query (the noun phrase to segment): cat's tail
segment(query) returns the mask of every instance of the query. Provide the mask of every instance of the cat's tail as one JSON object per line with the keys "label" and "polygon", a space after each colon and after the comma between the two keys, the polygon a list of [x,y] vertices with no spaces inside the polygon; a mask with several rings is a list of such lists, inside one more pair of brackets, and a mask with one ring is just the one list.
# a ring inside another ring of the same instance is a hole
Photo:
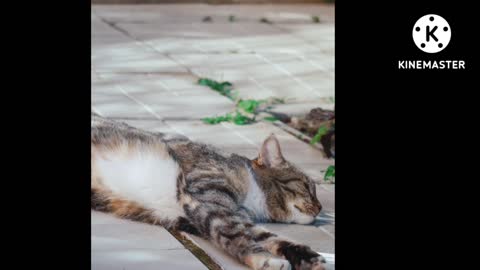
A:
{"label": "cat's tail", "polygon": [[91,190],[91,209],[97,211],[108,213],[111,213],[119,217],[129,219],[135,221],[143,222],[151,224],[158,224],[163,225],[153,214],[151,210],[145,208],[138,203],[115,196],[108,192],[92,187]]}

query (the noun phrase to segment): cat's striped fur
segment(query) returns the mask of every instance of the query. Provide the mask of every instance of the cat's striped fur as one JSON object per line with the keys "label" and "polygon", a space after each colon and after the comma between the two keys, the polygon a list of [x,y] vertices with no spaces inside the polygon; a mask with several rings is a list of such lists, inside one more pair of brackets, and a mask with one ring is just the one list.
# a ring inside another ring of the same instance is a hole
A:
{"label": "cat's striped fur", "polygon": [[164,134],[144,131],[92,114],[91,145],[92,159],[92,197],[91,201],[92,209],[112,213],[120,217],[153,224],[158,224],[170,229],[188,232],[210,240],[214,244],[253,269],[323,269],[323,258],[306,246],[289,241],[254,224],[256,220],[306,224],[312,222],[322,208],[316,197],[314,182],[283,158],[278,141],[273,135],[266,139],[257,158],[252,160],[238,155],[226,155],[209,146],[191,141],[184,137],[170,137]]}

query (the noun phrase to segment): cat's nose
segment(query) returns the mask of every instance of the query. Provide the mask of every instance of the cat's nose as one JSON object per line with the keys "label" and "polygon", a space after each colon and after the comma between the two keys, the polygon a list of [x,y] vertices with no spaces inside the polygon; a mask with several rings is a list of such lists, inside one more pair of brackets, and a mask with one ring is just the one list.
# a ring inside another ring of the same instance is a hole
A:
{"label": "cat's nose", "polygon": [[321,211],[322,209],[322,205],[319,203],[318,202],[317,209],[318,209],[316,213],[317,216]]}

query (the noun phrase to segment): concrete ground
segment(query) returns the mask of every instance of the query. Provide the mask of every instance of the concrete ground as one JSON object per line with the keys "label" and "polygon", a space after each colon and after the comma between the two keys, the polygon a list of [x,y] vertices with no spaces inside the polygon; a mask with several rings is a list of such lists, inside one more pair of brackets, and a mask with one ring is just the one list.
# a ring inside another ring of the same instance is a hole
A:
{"label": "concrete ground", "polygon": [[[272,132],[279,138],[285,156],[315,179],[321,180],[325,169],[335,161],[324,158],[321,152],[269,122],[261,122],[251,125],[239,126],[228,123],[207,126],[199,119],[231,112],[236,107],[232,101],[205,87],[195,84],[200,76],[232,82],[240,97],[260,99],[271,97],[285,98],[287,104],[275,105],[274,110],[291,114],[305,113],[314,107],[333,108],[334,86],[334,9],[332,5],[256,5],[214,6],[199,4],[181,4],[183,5],[92,6],[92,110],[101,115],[121,120],[134,126],[150,130],[180,133],[194,140],[199,140],[248,157],[255,157],[261,142]],[[122,220],[92,211],[92,269],[207,269],[203,264],[162,228]],[[312,246],[315,250],[326,255],[330,261],[334,261],[334,185],[323,184],[317,186],[317,192],[324,209],[313,226],[270,224],[264,225],[273,231]],[[224,269],[246,269],[203,240],[193,237],[191,239],[205,251]],[[312,23],[311,15],[320,17],[320,23]],[[211,16],[211,22],[201,22],[207,16]],[[235,15],[235,21],[229,22],[229,15]],[[261,17],[272,23],[260,23]]]}

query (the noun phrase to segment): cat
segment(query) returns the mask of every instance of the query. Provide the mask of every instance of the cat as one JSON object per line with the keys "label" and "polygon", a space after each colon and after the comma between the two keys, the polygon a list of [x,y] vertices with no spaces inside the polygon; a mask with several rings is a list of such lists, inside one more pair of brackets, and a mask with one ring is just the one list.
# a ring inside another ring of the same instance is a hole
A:
{"label": "cat", "polygon": [[307,224],[312,223],[322,207],[316,196],[315,185],[313,181],[283,157],[278,140],[273,134],[266,139],[261,147],[258,157],[252,160],[235,154],[227,155],[211,146],[191,141],[185,137],[145,131],[97,115],[92,113],[91,144],[91,208],[98,211],[107,212],[126,219],[161,225],[168,229],[186,232],[206,239],[253,270],[319,270],[324,269],[325,259],[309,247],[286,239],[255,225],[254,221]]}

